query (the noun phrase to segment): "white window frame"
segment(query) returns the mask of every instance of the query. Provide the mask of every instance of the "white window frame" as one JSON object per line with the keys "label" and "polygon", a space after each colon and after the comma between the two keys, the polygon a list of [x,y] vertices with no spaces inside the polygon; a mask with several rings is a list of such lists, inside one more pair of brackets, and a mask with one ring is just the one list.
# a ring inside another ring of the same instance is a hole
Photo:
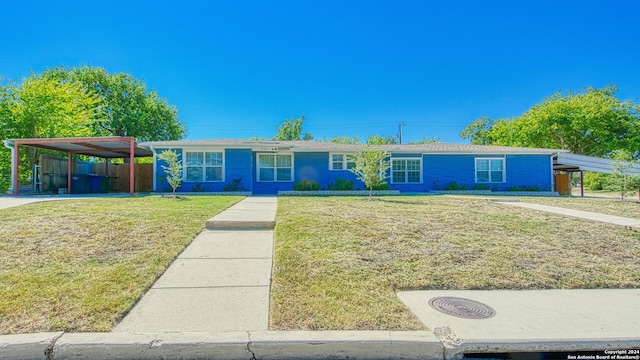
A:
{"label": "white window frame", "polygon": [[[357,154],[351,153],[340,153],[334,152],[336,153],[330,153],[329,156],[329,170],[335,171],[344,170],[349,170],[348,165],[348,163],[353,163],[355,168],[355,155]],[[334,155],[337,155],[342,156],[341,167],[342,168],[335,168],[333,159]],[[346,160],[350,157],[351,157],[352,161],[350,161]]]}
{"label": "white window frame", "polygon": [[[277,152],[273,153],[256,153],[256,178],[258,182],[293,182],[294,174],[294,154],[290,152]],[[263,180],[260,175],[261,166],[260,165],[260,156],[274,156],[274,167],[271,169],[274,169],[274,180]],[[286,167],[277,167],[277,156],[280,155],[290,156],[291,160],[290,173],[290,180],[277,180],[277,169]]]}
{"label": "white window frame", "polygon": [[[479,157],[474,159],[474,174],[476,183],[494,184],[505,183],[506,181],[506,157]],[[489,159],[489,174],[488,181],[478,181],[478,161],[484,161]],[[502,161],[502,178],[500,182],[492,181],[491,173],[491,161]]]}
{"label": "white window frame", "polygon": [[[423,183],[423,164],[422,157],[391,157],[390,168],[390,180],[391,184],[419,184]],[[404,169],[405,177],[405,182],[395,182],[393,176],[394,172],[393,167],[393,162],[397,160],[405,162],[405,171]],[[420,182],[408,182],[409,176],[409,172],[415,172],[415,170],[409,170],[406,165],[408,160],[418,160],[420,168],[418,170],[420,178]]]}
{"label": "white window frame", "polygon": [[[225,153],[224,149],[183,149],[183,156],[182,160],[183,170],[183,182],[204,182],[208,183],[219,182],[225,182]],[[188,180],[187,176],[189,167],[187,161],[187,153],[198,153],[202,154],[203,162],[201,166],[202,170],[202,176],[200,180]],[[220,166],[206,166],[206,153],[220,153],[222,162]],[[221,168],[221,180],[206,180],[206,169],[209,168]]]}

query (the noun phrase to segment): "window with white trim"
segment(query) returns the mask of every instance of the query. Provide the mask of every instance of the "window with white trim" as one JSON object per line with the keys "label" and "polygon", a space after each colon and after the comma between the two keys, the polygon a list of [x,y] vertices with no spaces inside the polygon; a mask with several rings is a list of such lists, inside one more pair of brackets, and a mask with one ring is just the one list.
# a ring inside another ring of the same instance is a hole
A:
{"label": "window with white trim", "polygon": [[476,158],[475,161],[476,183],[501,183],[505,182],[505,158]]}
{"label": "window with white trim", "polygon": [[330,170],[349,170],[355,167],[355,154],[331,153],[330,156]]}
{"label": "window with white trim", "polygon": [[291,154],[257,154],[257,161],[258,181],[265,182],[279,182],[281,181],[286,182],[293,181],[293,158]]}
{"label": "window with white trim", "polygon": [[185,152],[185,181],[202,182],[218,182],[223,181],[223,152]]}
{"label": "window with white trim", "polygon": [[422,183],[422,174],[421,167],[422,163],[421,158],[391,158],[391,183]]}

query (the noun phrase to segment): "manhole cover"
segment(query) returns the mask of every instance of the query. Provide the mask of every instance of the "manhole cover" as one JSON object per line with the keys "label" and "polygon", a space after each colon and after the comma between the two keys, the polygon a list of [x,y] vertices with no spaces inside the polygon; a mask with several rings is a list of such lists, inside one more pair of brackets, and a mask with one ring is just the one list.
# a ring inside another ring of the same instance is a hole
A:
{"label": "manhole cover", "polygon": [[436,310],[443,313],[461,318],[474,319],[485,319],[495,316],[495,310],[489,306],[473,300],[455,297],[436,297],[429,300],[429,305]]}

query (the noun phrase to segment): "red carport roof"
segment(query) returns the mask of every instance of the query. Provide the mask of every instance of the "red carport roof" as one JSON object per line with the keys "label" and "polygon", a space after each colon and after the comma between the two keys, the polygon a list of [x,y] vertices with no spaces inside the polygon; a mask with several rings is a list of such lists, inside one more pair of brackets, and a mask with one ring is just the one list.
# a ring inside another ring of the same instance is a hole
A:
{"label": "red carport roof", "polygon": [[134,141],[134,157],[149,157],[154,155],[150,150],[139,147],[132,137],[87,137],[85,138],[44,138],[22,139],[14,139],[6,140],[9,144],[14,145],[26,146],[63,152],[105,158],[126,158],[130,157],[130,143]]}

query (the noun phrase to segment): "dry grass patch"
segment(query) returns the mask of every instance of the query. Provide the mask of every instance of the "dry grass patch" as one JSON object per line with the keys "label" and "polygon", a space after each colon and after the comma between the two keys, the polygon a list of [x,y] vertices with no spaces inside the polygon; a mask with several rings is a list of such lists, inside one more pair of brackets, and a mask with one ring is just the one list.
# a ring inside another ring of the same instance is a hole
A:
{"label": "dry grass patch", "polygon": [[51,331],[110,331],[119,320],[164,271],[173,260],[203,228],[204,221],[241,199],[240,197],[215,197],[201,196],[181,200],[156,197],[70,200],[38,203],[0,210],[0,334]]}
{"label": "dry grass patch", "polygon": [[552,206],[585,211],[596,212],[609,215],[625,217],[636,219],[640,219],[640,202],[628,199],[622,202],[620,198],[605,198],[583,197],[522,197],[518,199],[523,202]]}
{"label": "dry grass patch", "polygon": [[562,288],[623,288],[640,286],[640,263],[636,260],[640,250],[640,234],[619,227],[495,204],[486,198],[430,197],[389,197],[374,201],[343,197],[323,198],[279,198],[275,258],[271,299],[271,328],[275,330],[318,329],[416,330],[424,327],[397,298],[394,292],[409,289],[539,289]]}

